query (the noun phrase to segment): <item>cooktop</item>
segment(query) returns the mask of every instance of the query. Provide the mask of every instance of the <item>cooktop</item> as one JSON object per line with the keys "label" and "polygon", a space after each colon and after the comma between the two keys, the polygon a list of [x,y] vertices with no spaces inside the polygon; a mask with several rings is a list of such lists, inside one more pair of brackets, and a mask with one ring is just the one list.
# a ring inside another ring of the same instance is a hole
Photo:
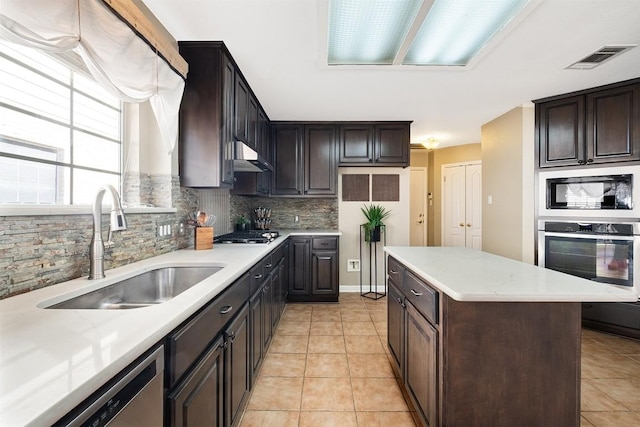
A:
{"label": "cooktop", "polygon": [[269,243],[279,236],[279,232],[270,230],[252,230],[245,232],[233,232],[214,237],[214,243],[239,243],[243,244],[260,243]]}

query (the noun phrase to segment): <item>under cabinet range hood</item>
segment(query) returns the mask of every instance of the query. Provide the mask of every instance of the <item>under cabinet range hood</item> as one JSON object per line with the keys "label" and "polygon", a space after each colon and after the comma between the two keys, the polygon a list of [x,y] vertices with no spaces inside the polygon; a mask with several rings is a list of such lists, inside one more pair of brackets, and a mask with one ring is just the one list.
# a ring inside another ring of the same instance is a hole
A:
{"label": "under cabinet range hood", "polygon": [[272,166],[261,156],[257,152],[242,141],[235,141],[234,146],[234,172],[263,172],[272,170]]}

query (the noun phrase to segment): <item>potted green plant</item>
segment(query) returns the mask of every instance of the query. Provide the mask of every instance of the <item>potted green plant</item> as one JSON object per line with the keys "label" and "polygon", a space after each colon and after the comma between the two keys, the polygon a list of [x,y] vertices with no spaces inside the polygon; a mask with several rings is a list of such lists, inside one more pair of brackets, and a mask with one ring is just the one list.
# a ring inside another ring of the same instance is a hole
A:
{"label": "potted green plant", "polygon": [[362,224],[365,234],[365,241],[370,242],[376,242],[380,241],[381,233],[380,231],[381,227],[385,225],[383,220],[389,216],[391,212],[381,205],[376,205],[372,204],[368,206],[366,204],[360,208],[367,221],[366,223]]}
{"label": "potted green plant", "polygon": [[250,221],[243,215],[241,215],[236,218],[235,225],[235,231],[241,232],[245,232],[250,230]]}

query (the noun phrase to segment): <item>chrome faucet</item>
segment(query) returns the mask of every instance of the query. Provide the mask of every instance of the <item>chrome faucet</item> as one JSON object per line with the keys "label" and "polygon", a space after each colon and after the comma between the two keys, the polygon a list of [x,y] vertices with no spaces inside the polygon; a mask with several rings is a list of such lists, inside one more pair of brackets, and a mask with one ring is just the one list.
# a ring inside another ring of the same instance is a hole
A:
{"label": "chrome faucet", "polygon": [[90,247],[90,272],[88,278],[89,280],[105,278],[104,269],[104,252],[105,244],[102,238],[101,220],[102,212],[102,201],[105,191],[110,190],[112,201],[112,209],[110,215],[110,228],[107,242],[106,243],[107,247],[113,246],[112,237],[112,232],[117,231],[126,230],[127,226],[119,195],[114,187],[110,185],[105,185],[99,189],[94,200],[93,211],[93,235]]}

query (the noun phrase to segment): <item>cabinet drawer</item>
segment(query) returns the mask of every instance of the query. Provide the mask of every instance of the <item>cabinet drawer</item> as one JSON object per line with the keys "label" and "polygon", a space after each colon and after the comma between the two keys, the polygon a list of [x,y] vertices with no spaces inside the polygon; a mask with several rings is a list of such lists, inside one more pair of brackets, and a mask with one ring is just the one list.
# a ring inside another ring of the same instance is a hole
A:
{"label": "cabinet drawer", "polygon": [[387,273],[390,280],[392,280],[397,284],[401,284],[402,282],[405,267],[392,257],[390,256],[388,259]]}
{"label": "cabinet drawer", "polygon": [[248,299],[249,293],[249,275],[245,275],[210,303],[198,314],[187,323],[168,336],[167,340],[168,362],[168,387],[170,388],[185,375],[191,366],[221,331],[227,322],[232,319]]}
{"label": "cabinet drawer", "polygon": [[408,300],[433,324],[438,324],[438,292],[430,287],[412,273],[409,271],[405,271],[403,283],[403,292]]}
{"label": "cabinet drawer", "polygon": [[250,286],[250,290],[249,294],[252,295],[260,288],[260,286],[264,281],[266,277],[264,270],[264,263],[265,262],[261,261],[252,268],[250,269],[249,274]]}
{"label": "cabinet drawer", "polygon": [[314,237],[312,240],[312,250],[337,250],[338,246],[338,239],[335,237]]}

